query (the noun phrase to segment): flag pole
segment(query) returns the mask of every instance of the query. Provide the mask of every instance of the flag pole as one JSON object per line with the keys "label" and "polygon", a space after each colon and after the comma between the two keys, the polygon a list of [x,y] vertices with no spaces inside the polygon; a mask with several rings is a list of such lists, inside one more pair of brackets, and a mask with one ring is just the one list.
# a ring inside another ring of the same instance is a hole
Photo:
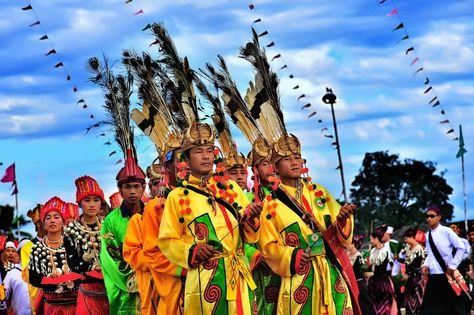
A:
{"label": "flag pole", "polygon": [[468,232],[468,228],[467,211],[467,199],[466,190],[465,179],[464,160],[464,155],[462,155],[461,158],[462,175],[463,189],[463,197],[464,209],[464,213],[465,229],[466,233]]}
{"label": "flag pole", "polygon": [[[15,195],[15,205],[16,209],[17,225],[17,235],[19,241],[20,239],[20,225],[19,214],[18,197],[18,191]],[[16,181],[15,179],[14,186],[15,184],[15,189],[17,189],[16,186]]]}

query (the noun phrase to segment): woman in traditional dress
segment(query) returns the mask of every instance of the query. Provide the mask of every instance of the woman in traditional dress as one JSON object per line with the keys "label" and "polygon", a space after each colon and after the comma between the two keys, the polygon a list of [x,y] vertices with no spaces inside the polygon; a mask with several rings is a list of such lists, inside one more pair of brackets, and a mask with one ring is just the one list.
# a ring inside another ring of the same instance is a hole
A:
{"label": "woman in traditional dress", "polygon": [[390,257],[390,254],[384,245],[382,238],[385,233],[387,226],[383,225],[384,226],[377,227],[371,235],[370,241],[372,246],[374,246],[370,252],[368,264],[372,271],[366,275],[369,276],[368,289],[369,295],[373,302],[377,315],[397,315],[397,303],[396,303],[394,287],[390,277],[390,270],[387,265],[394,264]]}
{"label": "woman in traditional dress", "polygon": [[425,256],[423,247],[416,241],[415,237],[417,233],[417,228],[410,228],[404,233],[404,237],[406,245],[404,252],[405,272],[403,276],[406,281],[405,285],[404,306],[406,310],[406,314],[419,314],[423,297],[425,285],[421,275],[421,266]]}
{"label": "woman in traditional dress", "polygon": [[41,242],[36,243],[32,248],[29,260],[29,281],[34,286],[43,289],[43,295],[39,295],[35,301],[35,307],[37,314],[57,315],[74,315],[76,311],[77,294],[81,276],[71,271],[70,265],[75,263],[73,253],[68,253],[64,245],[63,230],[65,212],[67,211],[67,204],[58,197],[52,197],[41,209],[40,216],[46,231],[46,235]]}
{"label": "woman in traditional dress", "polygon": [[109,313],[109,305],[107,297],[99,258],[100,244],[100,238],[99,234],[103,218],[98,215],[101,210],[101,205],[104,200],[104,194],[97,182],[91,177],[87,176],[83,176],[75,180],[76,189],[76,201],[82,210],[82,215],[79,216],[65,228],[65,245],[68,252],[74,253],[77,258],[72,261],[77,262],[71,266],[74,271],[85,276],[80,285],[77,303],[77,314],[92,314],[97,315]]}

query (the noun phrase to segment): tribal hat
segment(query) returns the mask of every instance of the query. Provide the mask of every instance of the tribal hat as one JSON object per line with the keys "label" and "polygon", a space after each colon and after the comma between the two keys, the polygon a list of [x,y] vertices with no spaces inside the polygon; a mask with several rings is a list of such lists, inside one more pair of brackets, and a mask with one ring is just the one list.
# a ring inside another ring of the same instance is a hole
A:
{"label": "tribal hat", "polygon": [[144,172],[138,165],[135,159],[133,158],[130,150],[127,150],[127,157],[125,163],[125,167],[121,168],[116,177],[117,183],[119,185],[124,183],[129,182],[135,181],[145,183],[146,176]]}
{"label": "tribal hat", "polygon": [[86,175],[78,178],[75,181],[76,189],[76,202],[79,204],[81,200],[82,200],[86,197],[91,196],[97,196],[104,200],[104,193],[95,179],[91,177]]}
{"label": "tribal hat", "polygon": [[40,221],[40,212],[42,205],[40,204],[39,203],[36,207],[30,210],[28,210],[27,215],[29,217],[30,217],[34,225],[35,224],[39,221]]}
{"label": "tribal hat", "polygon": [[292,134],[288,134],[284,133],[278,140],[274,145],[272,155],[272,162],[276,162],[282,158],[290,156],[292,154],[301,154],[301,146],[300,142],[298,138]]}
{"label": "tribal hat", "polygon": [[148,166],[146,170],[147,178],[151,181],[162,178],[163,176],[161,173],[161,165],[159,164],[153,164],[149,166]]}
{"label": "tribal hat", "polygon": [[41,207],[40,214],[41,221],[44,222],[45,217],[49,212],[54,211],[60,214],[64,221],[65,219],[66,221],[65,214],[68,208],[67,203],[58,197],[54,196],[56,197],[53,197],[49,200]]}
{"label": "tribal hat", "polygon": [[205,123],[193,122],[191,126],[185,130],[182,147],[183,151],[185,151],[198,146],[214,146],[215,134],[214,129],[210,125]]}
{"label": "tribal hat", "polygon": [[121,196],[120,192],[116,192],[109,196],[109,198],[110,204],[112,209],[114,209],[120,206],[123,200],[122,196]]}
{"label": "tribal hat", "polygon": [[73,203],[68,203],[67,202],[65,211],[63,215],[63,216],[66,221],[71,220],[73,220],[79,216],[79,207],[77,204]]}
{"label": "tribal hat", "polygon": [[254,166],[259,164],[263,161],[268,160],[266,161],[270,161],[272,156],[272,147],[264,138],[260,137],[253,142],[251,151],[249,153],[247,158],[248,162],[251,166]]}

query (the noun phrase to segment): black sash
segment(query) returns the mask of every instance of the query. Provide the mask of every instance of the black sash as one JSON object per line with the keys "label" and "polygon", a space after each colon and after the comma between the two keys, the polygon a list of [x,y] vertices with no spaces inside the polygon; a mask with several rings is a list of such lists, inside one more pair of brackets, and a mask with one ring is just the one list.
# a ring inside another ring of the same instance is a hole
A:
{"label": "black sash", "polygon": [[429,230],[428,237],[431,249],[438,263],[444,272],[446,273],[447,269],[446,263],[443,259],[439,251],[434,243],[431,233]]}

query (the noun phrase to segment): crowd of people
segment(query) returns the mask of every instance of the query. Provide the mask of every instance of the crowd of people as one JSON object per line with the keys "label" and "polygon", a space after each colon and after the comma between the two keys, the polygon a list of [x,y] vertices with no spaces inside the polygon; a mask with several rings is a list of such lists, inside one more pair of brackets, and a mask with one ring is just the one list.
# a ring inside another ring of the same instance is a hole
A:
{"label": "crowd of people", "polygon": [[[462,280],[461,262],[468,254],[467,245],[451,230],[440,225],[441,210],[435,206],[427,207],[426,216],[430,230],[424,239],[415,228],[404,231],[406,247],[390,239],[393,229],[385,225],[374,229],[370,237],[371,250],[365,257],[359,250],[362,238],[353,235],[356,205],[346,203],[341,205],[327,189],[309,176],[299,139],[287,131],[278,95],[278,79],[271,69],[256,35],[241,51],[241,56],[252,63],[256,74],[244,97],[238,91],[221,56],[219,71],[209,66],[205,77],[223,92],[224,106],[189,69],[188,60],[179,58],[161,25],[152,25],[154,32],[159,35],[166,68],[150,61],[150,57],[124,52],[124,63],[140,79],[138,89],[143,100],[143,107],[129,112],[129,91],[123,77],[112,77],[110,71],[102,71],[96,58],[90,61],[91,68],[98,73],[96,81],[105,80],[106,107],[117,132],[116,136],[124,154],[124,164],[116,176],[117,192],[109,197],[110,209],[98,181],[89,175],[75,179],[76,195],[74,204],[54,196],[28,213],[36,228],[37,235],[34,239],[7,243],[2,253],[0,299],[0,314],[127,314],[265,314],[357,314],[395,314],[403,308],[411,314],[465,314],[468,304],[466,284]],[[146,172],[140,168],[129,123],[131,117],[156,146],[159,155]],[[237,151],[224,111],[251,144],[251,150],[246,157]],[[194,85],[207,97],[213,108],[212,125],[201,121]],[[248,170],[252,172],[250,186]],[[216,135],[220,147],[215,146]]]}

